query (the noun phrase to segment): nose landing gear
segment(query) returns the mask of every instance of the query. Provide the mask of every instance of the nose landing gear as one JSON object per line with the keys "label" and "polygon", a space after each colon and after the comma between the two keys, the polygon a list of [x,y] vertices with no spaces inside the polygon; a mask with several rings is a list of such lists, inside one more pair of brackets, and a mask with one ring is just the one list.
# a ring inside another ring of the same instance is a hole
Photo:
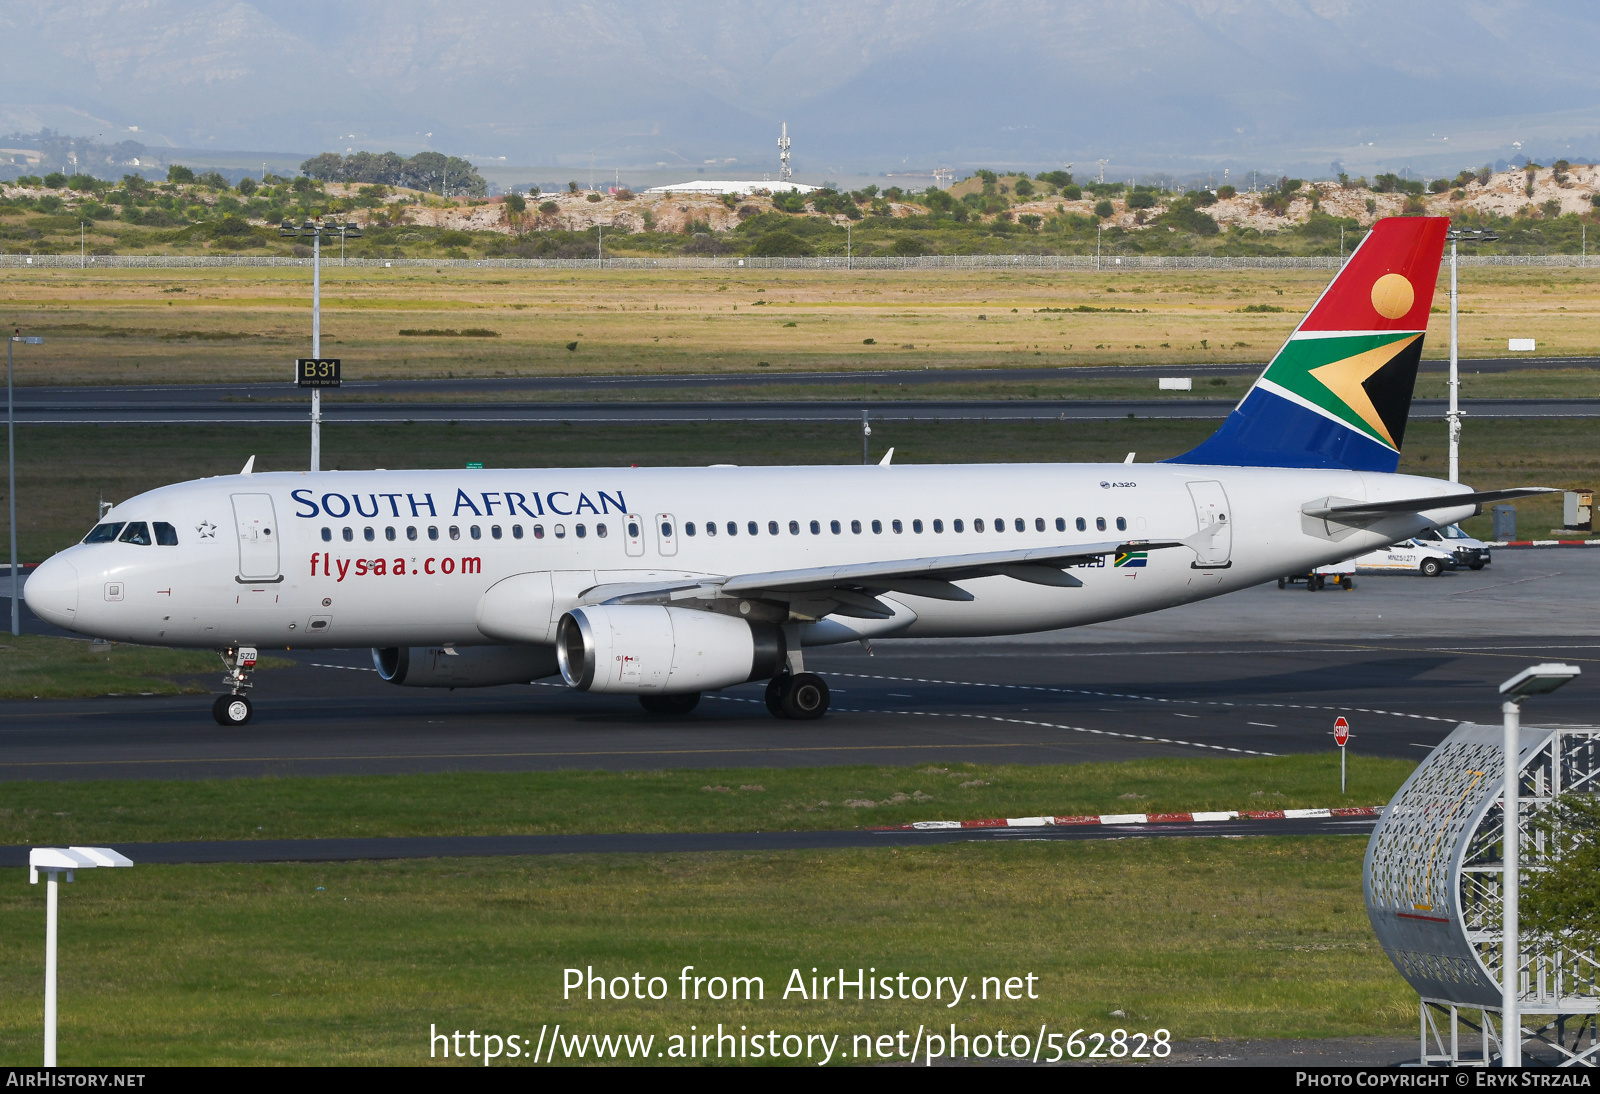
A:
{"label": "nose landing gear", "polygon": [[766,706],[775,717],[797,720],[812,720],[820,718],[826,713],[830,702],[830,693],[827,685],[820,676],[806,671],[794,674],[784,673],[775,677],[768,684],[765,695]]}
{"label": "nose landing gear", "polygon": [[230,694],[219,696],[214,703],[212,710],[215,721],[220,725],[229,727],[246,725],[253,715],[253,704],[243,692],[254,685],[247,679],[257,660],[257,650],[253,647],[238,647],[224,651],[223,658],[229,669],[223,680],[224,685],[230,689]]}

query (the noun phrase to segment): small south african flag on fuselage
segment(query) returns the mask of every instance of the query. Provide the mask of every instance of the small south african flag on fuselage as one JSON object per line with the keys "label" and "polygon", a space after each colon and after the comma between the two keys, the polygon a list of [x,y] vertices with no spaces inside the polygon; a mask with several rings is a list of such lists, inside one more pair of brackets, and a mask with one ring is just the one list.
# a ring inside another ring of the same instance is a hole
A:
{"label": "small south african flag on fuselage", "polygon": [[1142,568],[1147,565],[1148,552],[1143,551],[1117,552],[1114,561],[1114,567]]}

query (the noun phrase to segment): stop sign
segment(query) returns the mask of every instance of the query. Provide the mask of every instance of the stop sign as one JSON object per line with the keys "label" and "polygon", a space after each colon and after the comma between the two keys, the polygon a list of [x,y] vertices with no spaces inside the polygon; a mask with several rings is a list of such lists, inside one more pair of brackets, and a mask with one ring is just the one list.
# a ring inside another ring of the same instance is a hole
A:
{"label": "stop sign", "polygon": [[1344,747],[1347,743],[1350,736],[1349,725],[1347,719],[1340,715],[1336,720],[1334,728],[1334,734],[1337,746]]}

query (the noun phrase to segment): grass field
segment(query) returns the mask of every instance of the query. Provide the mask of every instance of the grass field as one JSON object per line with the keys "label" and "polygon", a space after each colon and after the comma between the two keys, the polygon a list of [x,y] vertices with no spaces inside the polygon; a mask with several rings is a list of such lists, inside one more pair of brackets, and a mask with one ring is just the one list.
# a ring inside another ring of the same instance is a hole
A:
{"label": "grass field", "polygon": [[[198,673],[222,673],[224,667],[216,654],[208,651],[180,650],[26,634],[0,637],[0,699],[95,697],[113,695],[201,694],[211,689],[175,677],[190,677]],[[290,664],[285,658],[263,657],[257,664],[257,669],[271,669]]]}
{"label": "grass field", "polygon": [[[636,271],[378,270],[330,267],[324,271],[323,352],[343,359],[346,378],[691,373],[756,370],[832,370],[1138,363],[1266,362],[1326,284],[1330,273],[1318,270],[1130,271],[1126,273],[950,271]],[[95,270],[0,270],[0,320],[47,340],[19,354],[20,383],[159,383],[289,379],[293,358],[309,354],[310,272],[294,269]],[[1474,268],[1462,272],[1462,352],[1465,357],[1503,356],[1508,337],[1536,337],[1543,355],[1592,355],[1600,309],[1600,269]],[[1435,313],[1428,340],[1430,356],[1446,352],[1447,316]]]}
{"label": "grass field", "polygon": [[[846,1052],[854,1036],[957,1026],[958,1032],[1169,1030],[1173,1038],[1398,1034],[1414,1028],[1416,1000],[1372,938],[1361,899],[1362,838],[1177,840],[762,854],[623,856],[266,866],[156,867],[84,873],[62,898],[60,1056],[62,1064],[418,1064],[428,1060],[430,1026],[538,1038],[541,1026],[561,1022],[567,1034],[655,1033],[657,1037],[716,1029],[839,1033]],[[0,1064],[37,1064],[41,1010],[43,893],[12,884],[0,897]],[[1037,999],[1000,1002],[803,1001],[781,996],[791,973],[866,968],[882,974],[970,977],[1035,975]],[[763,977],[764,1002],[562,1000],[563,969],[593,967],[597,974],[663,976],[675,989],[684,964],[703,975]]]}
{"label": "grass field", "polygon": [[[485,426],[442,424],[324,427],[324,467],[348,469],[463,466],[474,459],[495,466],[589,466],[814,463],[848,463],[860,460],[860,427],[849,424],[798,424],[776,431],[766,424],[706,423],[632,426]],[[119,501],[157,486],[199,477],[236,473],[253,453],[262,472],[305,467],[308,431],[293,426],[148,427],[140,426],[25,427],[18,431],[19,537],[22,559],[35,562],[75,542],[92,526],[100,499]],[[894,445],[896,463],[1120,461],[1132,450],[1142,463],[1183,453],[1212,432],[1216,422],[1121,420],[1108,422],[879,424],[874,427],[873,454]],[[1535,421],[1467,421],[1463,443],[1463,479],[1482,488],[1521,485],[1588,487],[1600,480],[1600,457],[1592,421],[1571,419]],[[1408,429],[1401,471],[1441,477],[1446,473],[1446,434],[1440,422],[1413,422]],[[1560,495],[1517,502],[1521,531],[1542,535],[1561,522]],[[1467,523],[1487,537],[1489,517]]]}
{"label": "grass field", "polygon": [[622,772],[487,773],[221,780],[6,783],[0,799],[0,844],[101,844],[134,841],[429,835],[485,835],[604,832],[819,830],[989,817],[1325,807],[1342,803],[1370,806],[1388,801],[1415,765],[1352,754],[1346,798],[1338,796],[1338,761],[1331,751],[1325,756],[1171,759],[1076,765],[981,765],[932,762],[918,767],[753,768]]}

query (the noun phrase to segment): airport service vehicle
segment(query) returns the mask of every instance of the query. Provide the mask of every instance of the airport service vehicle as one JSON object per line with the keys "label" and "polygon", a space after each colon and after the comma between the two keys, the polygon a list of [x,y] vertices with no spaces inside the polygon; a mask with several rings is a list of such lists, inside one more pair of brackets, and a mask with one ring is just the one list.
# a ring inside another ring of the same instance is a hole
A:
{"label": "airport service vehicle", "polygon": [[1457,567],[1465,567],[1477,572],[1492,561],[1490,548],[1486,544],[1468,535],[1457,525],[1448,525],[1441,528],[1424,530],[1414,538],[1420,542],[1448,551],[1454,556]]}
{"label": "airport service vehicle", "polygon": [[1448,550],[1427,542],[1419,537],[1413,537],[1357,557],[1344,564],[1344,568],[1352,566],[1358,571],[1376,572],[1381,571],[1417,573],[1427,577],[1435,577],[1447,570],[1455,570],[1458,564],[1456,555]]}
{"label": "airport service vehicle", "polygon": [[1378,549],[1478,512],[1481,504],[1543,491],[1533,488],[1476,492],[1461,484],[1395,474],[1448,221],[1437,217],[1380,220],[1217,432],[1187,454],[1156,464],[518,469],[242,473],[159,488],[115,505],[81,542],[42,563],[25,586],[30,609],[71,632],[157,645],[219,648],[230,668],[212,714],[225,726],[251,719],[250,678],[258,647],[369,648],[381,677],[401,686],[484,687],[557,676],[579,692],[634,695],[649,712],[689,712],[702,692],[765,679],[767,707],[780,718],[819,718],[829,706],[827,683],[804,667],[808,647],[901,636],[983,638],[1088,624],[1198,601]]}
{"label": "airport service vehicle", "polygon": [[1287,575],[1278,579],[1278,588],[1283,589],[1302,583],[1308,591],[1322,591],[1330,582],[1337,588],[1351,592],[1355,587],[1353,564],[1346,562],[1318,568],[1310,573]]}

